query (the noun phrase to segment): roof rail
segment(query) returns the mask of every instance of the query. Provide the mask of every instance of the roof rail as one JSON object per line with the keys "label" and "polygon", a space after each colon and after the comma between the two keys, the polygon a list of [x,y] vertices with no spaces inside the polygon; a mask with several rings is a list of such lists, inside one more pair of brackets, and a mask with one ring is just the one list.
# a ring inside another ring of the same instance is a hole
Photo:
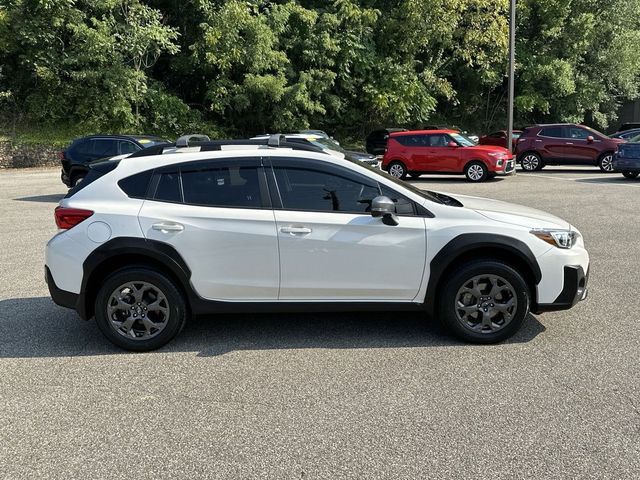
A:
{"label": "roof rail", "polygon": [[187,134],[189,135],[184,135],[178,138],[175,143],[175,147],[188,147],[194,143],[207,142],[211,140],[207,135],[201,134]]}
{"label": "roof rail", "polygon": [[178,139],[175,144],[171,143],[165,143],[152,146],[138,151],[126,158],[131,158],[151,156],[172,153],[179,153],[181,148],[192,147],[199,147],[201,152],[223,150],[223,146],[263,146],[269,148],[286,148],[296,150],[301,150],[319,153],[328,153],[320,148],[315,146],[304,139],[292,138],[287,139],[284,135],[277,134],[263,139],[215,140],[203,140],[189,141],[194,137],[199,138],[206,137],[203,135],[186,135]]}

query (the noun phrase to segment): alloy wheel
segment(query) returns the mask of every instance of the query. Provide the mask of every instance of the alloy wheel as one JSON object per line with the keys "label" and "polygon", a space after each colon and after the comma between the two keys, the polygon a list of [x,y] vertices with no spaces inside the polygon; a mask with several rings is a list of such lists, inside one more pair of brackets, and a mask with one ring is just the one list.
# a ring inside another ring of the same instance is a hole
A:
{"label": "alloy wheel", "polygon": [[397,163],[394,164],[390,166],[389,173],[390,175],[396,178],[402,178],[404,175],[404,168],[401,164]]}
{"label": "alloy wheel", "polygon": [[476,181],[477,181],[481,180],[484,176],[484,169],[481,165],[476,164],[472,165],[468,168],[468,176],[471,180]]}
{"label": "alloy wheel", "polygon": [[141,282],[132,281],[124,284],[115,289],[110,296],[107,305],[107,317],[112,328],[119,334],[129,339],[140,340],[147,340],[156,336],[165,328],[168,322],[170,313],[169,304],[165,295],[158,287],[148,282]]}
{"label": "alloy wheel", "polygon": [[527,171],[535,171],[539,166],[540,159],[535,155],[533,154],[528,154],[523,157],[521,163],[522,168]]}
{"label": "alloy wheel", "polygon": [[458,321],[466,328],[477,333],[493,333],[503,329],[511,322],[517,310],[517,296],[515,290],[511,284],[501,276],[491,274],[474,276],[464,283],[457,293],[455,299],[455,310]]}
{"label": "alloy wheel", "polygon": [[611,154],[605,154],[600,161],[600,167],[603,171],[608,172],[612,172],[614,171],[613,162],[613,155]]}

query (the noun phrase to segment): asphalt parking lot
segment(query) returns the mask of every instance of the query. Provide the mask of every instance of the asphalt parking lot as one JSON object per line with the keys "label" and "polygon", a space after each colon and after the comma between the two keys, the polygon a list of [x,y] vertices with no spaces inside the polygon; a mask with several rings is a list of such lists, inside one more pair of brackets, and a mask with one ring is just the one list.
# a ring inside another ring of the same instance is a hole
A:
{"label": "asphalt parking lot", "polygon": [[572,310],[529,317],[522,332],[505,344],[472,347],[449,338],[435,322],[429,323],[415,313],[232,315],[192,322],[179,337],[160,351],[142,354],[125,353],[108,344],[92,322],[84,322],[50,300],[43,278],[44,245],[55,231],[52,210],[65,192],[57,170],[0,171],[0,478],[443,478],[640,478],[640,293],[640,183],[589,169],[552,168],[471,186],[461,177],[424,177],[414,183],[423,188],[491,197],[540,208],[567,219],[583,232],[592,260],[589,298]]}

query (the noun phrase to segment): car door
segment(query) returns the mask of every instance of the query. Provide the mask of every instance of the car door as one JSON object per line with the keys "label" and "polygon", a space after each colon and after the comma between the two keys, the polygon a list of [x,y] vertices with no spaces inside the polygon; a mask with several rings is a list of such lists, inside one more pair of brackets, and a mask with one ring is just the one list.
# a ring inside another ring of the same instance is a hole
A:
{"label": "car door", "polygon": [[556,160],[561,162],[566,160],[567,154],[567,140],[564,126],[550,126],[542,128],[534,140],[534,148],[541,153],[545,160]]}
{"label": "car door", "polygon": [[400,221],[398,226],[389,226],[370,214],[371,200],[383,192],[378,182],[343,166],[304,159],[274,158],[271,181],[280,255],[281,281],[279,299],[283,301],[411,301],[416,297],[422,280],[425,266],[426,242],[425,219],[415,214],[416,209],[412,202],[396,192],[387,189],[386,193],[394,196]]}
{"label": "car door", "polygon": [[[587,130],[578,126],[569,126],[564,128],[567,132],[566,145],[566,158],[581,163],[593,164],[597,160],[601,143],[601,140]],[[592,139],[588,140],[590,136]]]}
{"label": "car door", "polygon": [[452,142],[457,143],[447,134],[433,134],[425,136],[425,141],[428,145],[425,166],[428,167],[428,171],[435,172],[459,172],[458,161],[460,156],[459,147],[452,147],[448,145]]}
{"label": "car door", "polygon": [[146,238],[166,243],[174,247],[191,270],[191,282],[194,289],[201,297],[211,300],[244,301],[276,301],[278,292],[279,277],[278,242],[273,212],[270,206],[263,169],[259,157],[198,162],[190,162],[157,170],[151,183],[149,199],[144,202],[139,214],[140,225]]}

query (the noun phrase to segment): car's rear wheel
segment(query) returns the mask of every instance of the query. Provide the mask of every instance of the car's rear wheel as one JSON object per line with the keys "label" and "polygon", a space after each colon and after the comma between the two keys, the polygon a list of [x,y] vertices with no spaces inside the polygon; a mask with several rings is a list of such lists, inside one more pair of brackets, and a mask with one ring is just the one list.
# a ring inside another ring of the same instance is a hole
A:
{"label": "car's rear wheel", "polygon": [[614,172],[613,159],[613,154],[609,152],[604,154],[600,157],[598,161],[598,165],[601,171],[607,173]]}
{"label": "car's rear wheel", "polygon": [[539,155],[533,152],[528,152],[523,155],[520,161],[521,166],[523,170],[529,172],[542,170],[543,166],[542,160]]}
{"label": "car's rear wheel", "polygon": [[389,164],[388,169],[388,173],[392,176],[396,178],[402,179],[406,178],[407,172],[405,165],[399,161],[394,161]]}
{"label": "car's rear wheel", "polygon": [[640,173],[640,172],[624,171],[623,170],[622,175],[626,178],[633,179],[637,178]]}
{"label": "car's rear wheel", "polygon": [[468,181],[475,182],[481,182],[486,180],[489,175],[488,170],[485,164],[479,161],[475,161],[468,164],[465,168],[465,175]]}
{"label": "car's rear wheel", "polygon": [[468,262],[455,271],[445,282],[440,293],[439,317],[449,331],[463,340],[478,343],[494,343],[508,338],[518,331],[529,311],[530,295],[528,286],[520,273],[508,265],[500,261],[487,259]]}
{"label": "car's rear wheel", "polygon": [[102,332],[111,342],[124,349],[135,351],[147,351],[159,348],[171,340],[183,327],[186,321],[187,313],[186,305],[182,294],[170,279],[157,271],[144,267],[131,267],[116,272],[107,278],[97,294],[95,304],[95,315],[98,326]]}

